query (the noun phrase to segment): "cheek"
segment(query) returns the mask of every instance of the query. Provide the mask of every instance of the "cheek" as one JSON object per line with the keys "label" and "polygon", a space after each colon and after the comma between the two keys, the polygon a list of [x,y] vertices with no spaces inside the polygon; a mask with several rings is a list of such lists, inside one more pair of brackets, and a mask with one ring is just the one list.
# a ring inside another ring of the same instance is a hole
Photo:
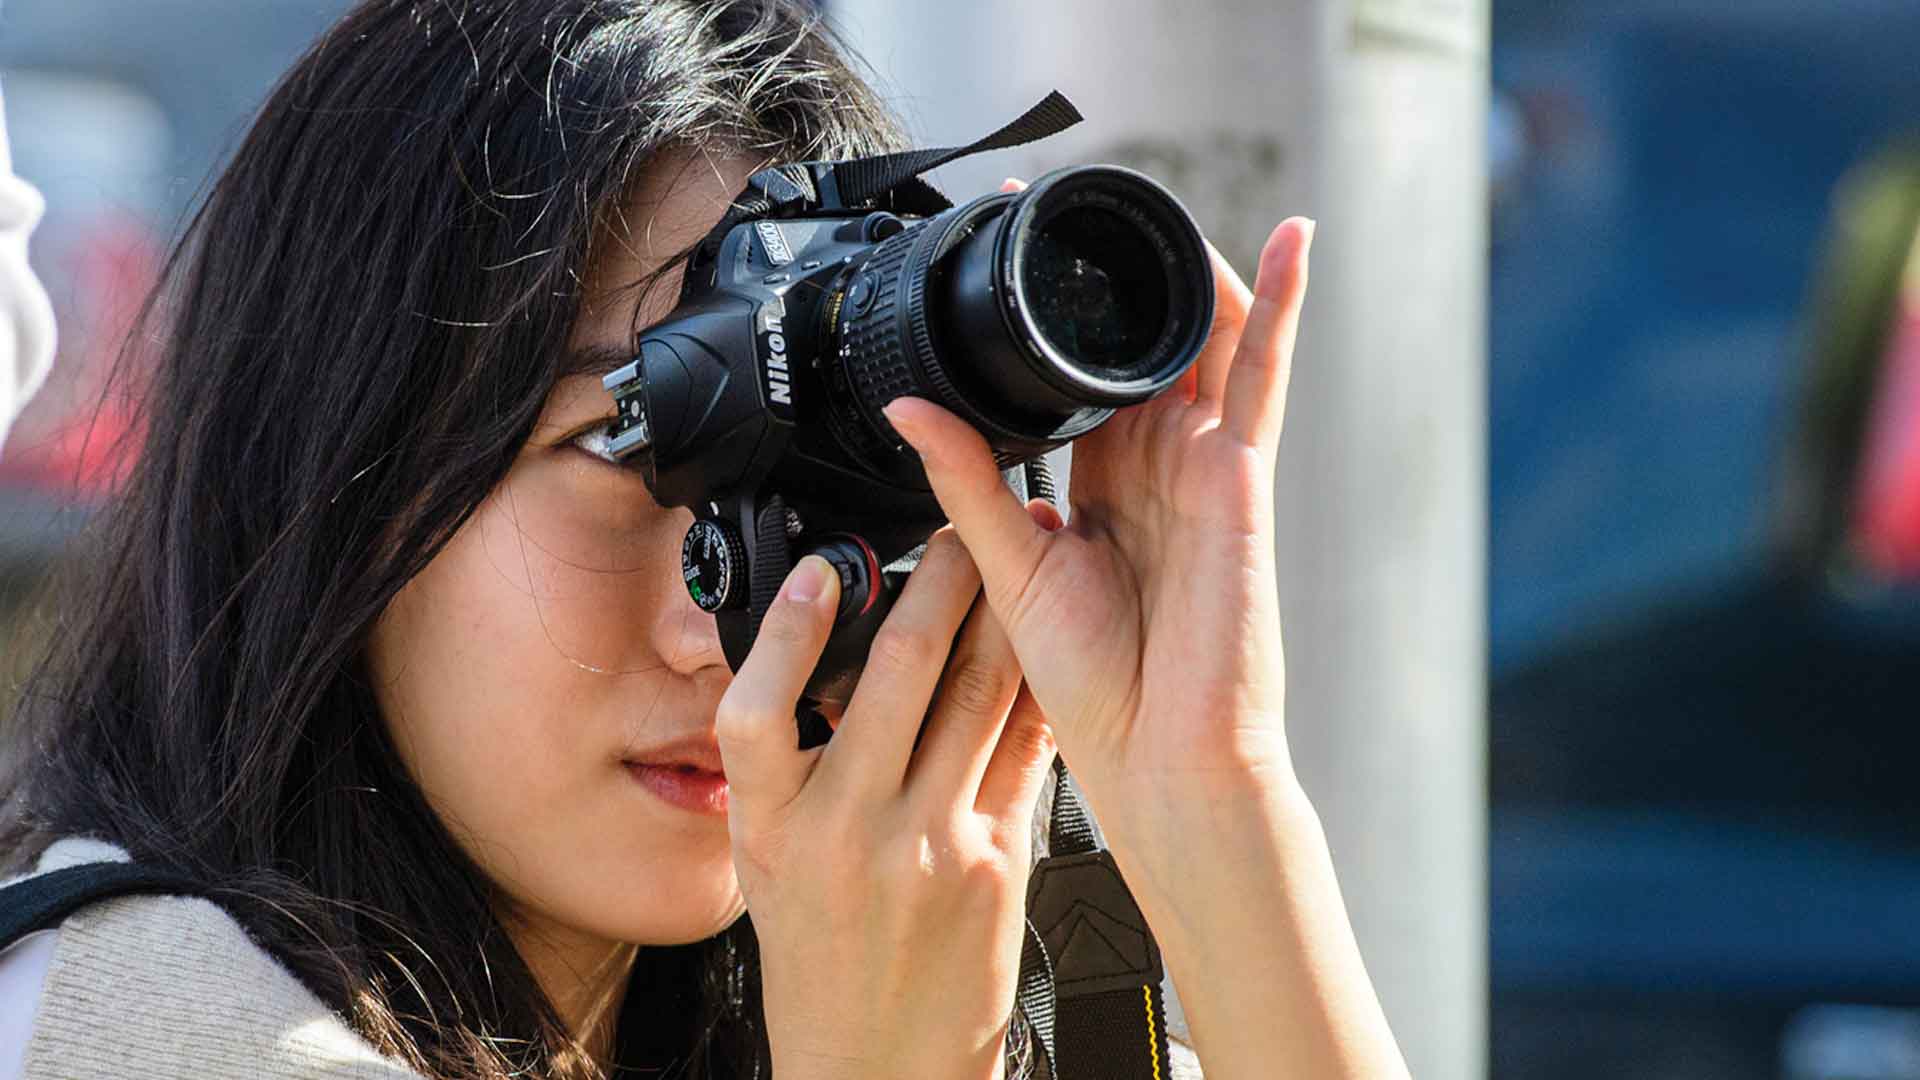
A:
{"label": "cheek", "polygon": [[472,599],[487,606],[492,620],[523,649],[536,646],[548,653],[539,662],[557,661],[596,675],[637,675],[656,670],[669,660],[680,635],[668,624],[692,617],[677,576],[680,542],[691,516],[641,503],[635,492],[600,477],[534,476],[505,482],[469,525]]}
{"label": "cheek", "polygon": [[[520,906],[609,939],[655,943],[697,940],[724,927],[740,911],[723,822],[689,821],[654,806],[618,762],[627,746],[688,727],[686,713],[713,705],[670,669],[661,649],[675,639],[662,626],[685,617],[676,572],[684,520],[651,507],[646,514],[540,497],[534,485],[509,479],[393,602],[376,627],[370,650],[377,695],[410,772],[468,852]],[[645,906],[632,897],[673,898]]]}

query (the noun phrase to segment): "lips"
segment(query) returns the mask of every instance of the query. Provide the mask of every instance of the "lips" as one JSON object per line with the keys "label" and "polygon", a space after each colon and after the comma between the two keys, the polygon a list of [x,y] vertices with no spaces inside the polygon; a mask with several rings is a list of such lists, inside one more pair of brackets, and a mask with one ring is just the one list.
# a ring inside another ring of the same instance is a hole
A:
{"label": "lips", "polygon": [[622,763],[630,767],[649,767],[704,774],[725,780],[724,764],[717,742],[710,739],[693,738],[680,740],[640,751],[632,752],[623,757]]}
{"label": "lips", "polygon": [[724,815],[729,807],[730,787],[723,774],[706,771],[690,766],[669,766],[629,763],[625,770],[641,788],[668,805],[682,810],[704,815]]}

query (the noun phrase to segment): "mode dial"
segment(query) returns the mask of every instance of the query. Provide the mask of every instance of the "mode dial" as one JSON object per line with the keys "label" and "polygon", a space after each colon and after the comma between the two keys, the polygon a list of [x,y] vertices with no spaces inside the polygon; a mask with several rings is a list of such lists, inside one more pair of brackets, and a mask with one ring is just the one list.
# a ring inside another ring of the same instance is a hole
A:
{"label": "mode dial", "polygon": [[733,524],[719,519],[703,518],[695,521],[683,539],[682,556],[683,580],[690,595],[701,609],[709,613],[746,608],[748,604],[747,553],[740,531]]}

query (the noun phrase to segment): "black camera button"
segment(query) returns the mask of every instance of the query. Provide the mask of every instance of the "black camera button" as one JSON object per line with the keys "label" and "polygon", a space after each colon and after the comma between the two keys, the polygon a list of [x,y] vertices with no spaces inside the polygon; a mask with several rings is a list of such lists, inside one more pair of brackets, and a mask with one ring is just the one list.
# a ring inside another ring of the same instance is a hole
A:
{"label": "black camera button", "polygon": [[879,291],[878,281],[873,274],[864,272],[857,276],[847,291],[845,301],[845,314],[852,316],[864,315],[872,306]]}
{"label": "black camera button", "polygon": [[865,615],[874,605],[880,591],[880,565],[876,554],[864,538],[854,534],[842,533],[822,538],[821,542],[811,546],[809,553],[821,555],[836,570],[841,582],[840,604],[836,618],[841,621]]}
{"label": "black camera button", "polygon": [[906,222],[896,215],[883,211],[877,211],[867,215],[862,221],[862,234],[869,243],[881,242],[906,230]]}

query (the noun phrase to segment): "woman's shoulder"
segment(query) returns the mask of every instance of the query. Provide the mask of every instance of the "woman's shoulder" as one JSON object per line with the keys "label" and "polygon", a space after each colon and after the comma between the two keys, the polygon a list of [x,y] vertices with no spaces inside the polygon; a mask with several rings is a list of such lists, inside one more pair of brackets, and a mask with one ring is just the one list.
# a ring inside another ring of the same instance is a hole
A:
{"label": "woman's shoulder", "polygon": [[[24,1076],[84,1075],[138,1075],[154,1077],[361,1077],[394,1080],[415,1075],[376,1052],[217,905],[203,898],[141,895],[101,901],[70,915],[62,924],[41,984]],[[125,860],[124,853],[96,842],[66,840],[52,846],[36,870],[41,873],[86,861]]]}

